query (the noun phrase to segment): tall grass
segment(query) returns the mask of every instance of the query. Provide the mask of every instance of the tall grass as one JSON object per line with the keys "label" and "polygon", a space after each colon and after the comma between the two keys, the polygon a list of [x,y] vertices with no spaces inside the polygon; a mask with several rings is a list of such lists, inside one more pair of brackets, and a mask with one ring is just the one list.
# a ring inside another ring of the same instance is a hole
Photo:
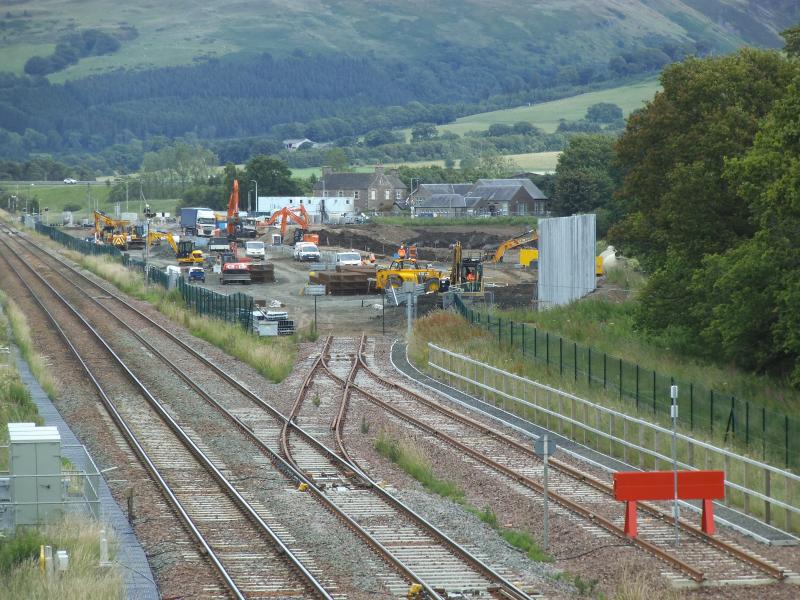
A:
{"label": "tall grass", "polygon": [[[57,387],[55,379],[43,356],[37,353],[34,347],[30,327],[27,318],[18,305],[0,289],[0,302],[10,325],[14,342],[23,358],[28,364],[32,373],[48,396],[54,400],[57,396]],[[5,331],[6,325],[0,325]]]}
{"label": "tall grass", "polygon": [[[99,569],[99,542],[101,525],[94,521],[72,515],[63,521],[44,526],[39,530],[21,529],[14,535],[6,539],[0,538],[0,573],[2,580],[0,587],[0,600],[18,600],[24,598],[57,598],[67,600],[122,600],[126,598],[119,566],[115,565],[106,569]],[[50,578],[41,573],[38,562],[40,544],[53,546],[53,550],[67,550],[69,557],[69,570],[62,575]],[[113,552],[114,541],[109,539],[109,544]]]}
{"label": "tall grass", "polygon": [[[734,396],[791,415],[800,415],[800,391],[791,387],[784,380],[742,371],[733,367],[702,361],[675,348],[665,338],[649,336],[637,329],[635,321],[636,302],[635,295],[611,294],[611,297],[590,297],[572,304],[540,312],[528,308],[491,311],[494,316],[517,323],[526,323],[591,348],[593,353],[605,353],[616,358],[621,358],[646,370],[654,370],[666,376],[672,376],[679,380],[689,381],[728,396]],[[611,273],[618,286],[635,291],[643,281],[637,273],[615,268]]]}
{"label": "tall grass", "polygon": [[[204,315],[199,315],[186,308],[177,291],[168,292],[159,285],[145,286],[143,274],[128,269],[110,257],[104,256],[88,256],[73,252],[66,252],[67,256],[91,272],[109,282],[126,294],[153,304],[163,315],[187,328],[191,334],[208,342],[251,366],[263,376],[274,382],[280,382],[290,373],[296,357],[297,341],[286,337],[268,338],[254,336],[244,330],[239,325]],[[314,337],[308,333],[307,338]]]}
{"label": "tall grass", "polygon": [[551,562],[553,558],[542,551],[531,534],[499,525],[496,515],[490,507],[479,509],[467,502],[465,493],[454,481],[439,479],[434,473],[429,461],[419,446],[406,440],[400,441],[390,437],[382,430],[375,440],[374,447],[379,454],[399,466],[402,470],[422,484],[425,489],[452,501],[493,529],[510,545],[526,554],[531,560]]}

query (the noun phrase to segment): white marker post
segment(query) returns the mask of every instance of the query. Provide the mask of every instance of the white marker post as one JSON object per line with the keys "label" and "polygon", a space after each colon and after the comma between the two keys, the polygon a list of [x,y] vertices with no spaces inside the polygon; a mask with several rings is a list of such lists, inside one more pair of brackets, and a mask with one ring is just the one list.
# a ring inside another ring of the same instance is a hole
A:
{"label": "white marker post", "polygon": [[534,441],[534,452],[543,459],[544,466],[543,471],[543,502],[544,532],[543,549],[546,553],[549,548],[549,513],[548,490],[548,462],[549,456],[555,452],[556,448],[555,441],[549,440],[546,433],[539,440]]}
{"label": "white marker post", "polygon": [[678,493],[678,476],[677,453],[677,432],[676,432],[678,412],[678,406],[677,402],[678,396],[678,386],[671,384],[670,391],[670,396],[672,401],[670,413],[672,421],[672,452],[674,476],[673,479],[673,488],[674,494],[673,505],[673,515],[675,522],[675,542],[676,548],[679,544],[679,516]]}

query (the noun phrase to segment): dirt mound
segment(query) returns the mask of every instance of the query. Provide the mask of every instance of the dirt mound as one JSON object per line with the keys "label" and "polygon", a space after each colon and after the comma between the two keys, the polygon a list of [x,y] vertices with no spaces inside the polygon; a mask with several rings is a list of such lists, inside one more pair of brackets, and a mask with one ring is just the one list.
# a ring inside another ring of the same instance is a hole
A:
{"label": "dirt mound", "polygon": [[512,285],[500,287],[489,287],[486,291],[491,291],[494,295],[494,301],[497,306],[504,308],[529,307],[532,305],[537,289],[537,283],[525,283],[527,284]]}

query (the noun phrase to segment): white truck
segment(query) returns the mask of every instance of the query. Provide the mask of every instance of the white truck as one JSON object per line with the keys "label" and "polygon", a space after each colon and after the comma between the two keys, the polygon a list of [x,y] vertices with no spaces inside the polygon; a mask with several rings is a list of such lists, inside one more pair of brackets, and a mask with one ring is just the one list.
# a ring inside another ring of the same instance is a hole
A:
{"label": "white truck", "polygon": [[198,236],[207,237],[211,237],[214,235],[214,231],[216,227],[216,220],[214,210],[198,210],[196,220],[196,231]]}
{"label": "white truck", "polygon": [[245,255],[255,260],[265,260],[265,244],[261,241],[245,241]]}

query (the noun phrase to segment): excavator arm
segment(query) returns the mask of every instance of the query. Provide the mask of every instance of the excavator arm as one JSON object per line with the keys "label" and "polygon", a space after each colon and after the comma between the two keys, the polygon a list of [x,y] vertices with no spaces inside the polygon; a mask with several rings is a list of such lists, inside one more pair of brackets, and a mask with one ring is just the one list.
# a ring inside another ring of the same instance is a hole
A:
{"label": "excavator arm", "polygon": [[304,206],[300,205],[299,208],[291,207],[284,207],[276,211],[271,215],[270,219],[266,222],[266,226],[274,225],[281,218],[281,224],[280,229],[282,239],[285,238],[285,234],[289,221],[292,221],[302,229],[307,229],[310,218]]}
{"label": "excavator arm", "polygon": [[227,224],[226,228],[230,238],[235,236],[239,219],[239,188],[238,179],[234,179],[233,186],[229,199],[227,210]]}
{"label": "excavator arm", "polygon": [[534,241],[538,241],[538,235],[534,229],[521,235],[503,242],[496,251],[490,262],[497,263],[501,261],[506,251]]}

